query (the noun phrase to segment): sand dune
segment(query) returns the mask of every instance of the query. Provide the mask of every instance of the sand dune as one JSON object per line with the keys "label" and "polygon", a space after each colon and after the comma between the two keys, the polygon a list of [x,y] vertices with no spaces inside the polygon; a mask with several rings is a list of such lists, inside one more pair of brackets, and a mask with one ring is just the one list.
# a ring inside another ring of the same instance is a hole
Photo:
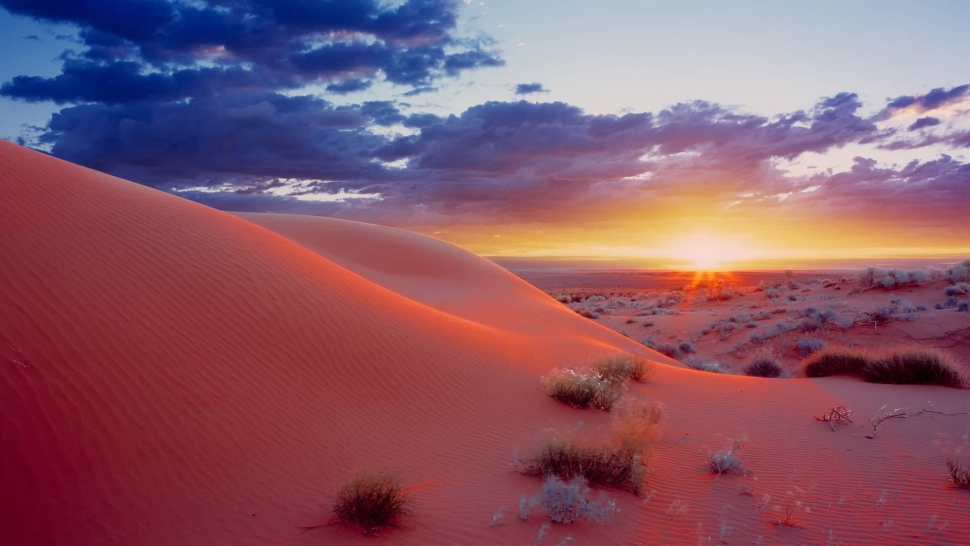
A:
{"label": "sand dune", "polygon": [[[415,514],[376,540],[396,544],[532,544],[542,519],[521,522],[513,515],[520,495],[535,493],[540,483],[511,471],[512,450],[529,450],[549,427],[606,426],[609,414],[567,408],[543,395],[538,378],[553,367],[574,365],[597,353],[626,349],[665,363],[667,359],[574,313],[487,261],[432,239],[379,227],[333,220],[265,215],[230,215],[0,141],[0,536],[5,544],[363,544],[375,541],[350,525],[331,525],[305,532],[300,527],[326,521],[335,487],[359,469],[391,469],[415,486]],[[571,535],[577,544],[643,544],[752,543],[770,544],[961,543],[970,531],[970,495],[946,487],[937,441],[958,440],[968,421],[958,416],[926,415],[893,423],[875,440],[865,440],[860,423],[834,433],[810,418],[830,405],[847,404],[865,414],[887,403],[952,412],[970,410],[965,392],[942,388],[871,385],[844,378],[778,381],[718,376],[662,365],[656,378],[628,395],[657,398],[668,406],[667,428],[651,469],[648,501],[622,491],[610,491],[622,510],[614,524],[553,528],[548,545]],[[707,453],[742,435],[747,437],[746,461],[757,477],[754,497],[740,496],[733,477],[711,478],[704,470]],[[804,529],[776,529],[767,515],[788,492],[799,498]],[[503,525],[489,527],[492,514],[505,505]]]}

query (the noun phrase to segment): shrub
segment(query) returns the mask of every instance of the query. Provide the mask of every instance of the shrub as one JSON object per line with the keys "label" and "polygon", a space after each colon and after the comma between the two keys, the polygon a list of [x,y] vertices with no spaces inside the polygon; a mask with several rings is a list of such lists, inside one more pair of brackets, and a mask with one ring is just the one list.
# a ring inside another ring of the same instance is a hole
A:
{"label": "shrub", "polygon": [[763,357],[756,359],[744,368],[744,374],[750,376],[768,378],[777,378],[781,376],[783,372],[782,368],[773,359]]}
{"label": "shrub", "polygon": [[862,375],[871,357],[869,353],[858,349],[846,348],[824,348],[802,360],[801,365],[802,371],[806,377],[821,377],[846,374],[857,375]]}
{"label": "shrub", "polygon": [[823,340],[816,338],[801,338],[796,341],[796,346],[802,355],[803,356],[807,356],[824,348],[826,344]]}
{"label": "shrub", "polygon": [[566,479],[582,477],[594,484],[609,485],[626,488],[638,495],[648,473],[646,464],[658,435],[658,426],[662,413],[660,406],[654,403],[620,407],[611,436],[597,440],[583,439],[572,434],[549,437],[533,456],[517,461],[523,473],[530,476],[555,476]]}
{"label": "shrub", "polygon": [[597,313],[591,312],[585,309],[580,309],[575,311],[582,317],[590,319],[599,319],[600,315]]}
{"label": "shrub", "polygon": [[662,343],[657,343],[653,349],[667,357],[671,358],[675,358],[678,356],[679,352],[678,346],[672,343],[660,342]]}
{"label": "shrub", "polygon": [[798,299],[797,295],[789,293],[787,297],[789,301],[798,301]]}
{"label": "shrub", "polygon": [[963,294],[970,292],[970,286],[965,283],[959,283],[945,288],[944,292],[946,296],[955,296]]}
{"label": "shrub", "polygon": [[960,312],[966,312],[970,311],[970,301],[962,301],[957,304],[957,311]]}
{"label": "shrub", "polygon": [[834,310],[822,310],[812,307],[807,307],[799,312],[804,318],[794,326],[794,329],[801,332],[812,332],[830,327],[839,316]]}
{"label": "shrub", "polygon": [[653,374],[654,368],[653,363],[642,358],[627,354],[618,354],[605,357],[595,360],[592,367],[598,374],[600,378],[613,382],[621,382],[628,378],[639,382],[647,379]]}
{"label": "shrub", "polygon": [[752,332],[750,335],[750,340],[755,343],[761,343],[765,341],[792,331],[794,328],[788,324],[779,322],[780,323],[768,328],[762,332]]}
{"label": "shrub", "polygon": [[726,373],[725,366],[721,363],[712,359],[698,356],[690,356],[684,362],[684,364],[691,369],[713,373]]}
{"label": "shrub", "polygon": [[686,354],[691,354],[696,353],[696,349],[692,342],[684,341],[677,345],[677,349],[679,353]]}
{"label": "shrub", "polygon": [[623,486],[629,478],[632,455],[621,451],[617,446],[601,445],[574,437],[549,437],[533,457],[519,461],[523,466],[523,473],[532,476],[556,476],[564,478],[584,477],[593,483]]}
{"label": "shrub", "polygon": [[337,493],[333,511],[339,520],[360,524],[368,534],[383,527],[394,524],[397,518],[410,512],[412,500],[409,492],[405,490],[400,481],[390,476],[377,474],[379,475],[362,475],[345,484]]}
{"label": "shrub", "polygon": [[948,453],[944,456],[949,475],[952,482],[955,486],[965,489],[970,489],[970,470],[963,463],[958,452],[954,453]]}
{"label": "shrub", "polygon": [[962,262],[949,267],[946,271],[946,277],[952,282],[957,282],[970,280],[970,260],[966,260]]}
{"label": "shrub", "polygon": [[529,504],[539,504],[546,512],[548,516],[554,523],[561,524],[571,523],[583,517],[591,521],[600,522],[610,521],[617,511],[615,502],[611,500],[603,504],[590,501],[588,497],[590,489],[583,477],[578,476],[565,483],[555,476],[548,476],[545,481],[541,492]]}
{"label": "shrub", "polygon": [[870,361],[864,372],[865,379],[877,383],[904,384],[931,384],[957,388],[968,387],[968,378],[965,371],[945,353],[934,349],[914,348],[894,349]]}
{"label": "shrub", "polygon": [[717,474],[721,474],[729,472],[734,468],[744,473],[743,463],[739,455],[741,450],[742,441],[736,441],[730,448],[719,451],[710,455],[708,461],[711,472]]}
{"label": "shrub", "polygon": [[565,369],[567,370],[554,370],[543,379],[547,393],[555,399],[578,408],[594,407],[599,409],[610,410],[623,393],[623,384],[604,379],[596,371],[577,371]]}
{"label": "shrub", "polygon": [[802,360],[801,368],[807,377],[820,377],[843,374],[861,375],[867,381],[878,383],[903,384],[932,384],[957,388],[965,388],[970,386],[970,378],[965,370],[944,352],[935,349],[923,348],[898,348],[880,353],[876,353],[850,348],[826,348]]}

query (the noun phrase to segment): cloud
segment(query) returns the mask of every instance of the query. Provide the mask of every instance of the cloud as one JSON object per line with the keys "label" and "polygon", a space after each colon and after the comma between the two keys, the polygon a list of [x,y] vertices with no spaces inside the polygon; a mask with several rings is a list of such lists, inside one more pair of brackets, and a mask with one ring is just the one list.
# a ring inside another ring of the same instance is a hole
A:
{"label": "cloud", "polygon": [[[856,94],[839,92],[803,110],[765,117],[704,100],[682,103],[654,112],[594,115],[566,102],[495,101],[476,105],[454,115],[438,116],[397,101],[375,101],[339,106],[318,97],[259,91],[239,84],[233,93],[199,92],[190,100],[103,101],[70,106],[55,114],[37,143],[50,147],[52,155],[120,176],[230,210],[269,210],[325,214],[411,227],[507,223],[558,224],[565,218],[592,226],[610,222],[619,209],[657,216],[670,209],[695,211],[697,215],[817,214],[825,217],[858,218],[868,215],[903,218],[912,207],[940,205],[942,213],[928,215],[936,222],[948,222],[970,205],[970,167],[949,155],[893,167],[859,155],[850,167],[794,176],[777,165],[810,154],[823,154],[849,146],[890,146],[896,141],[871,118],[860,116],[863,105]],[[914,133],[954,146],[970,140],[966,133]],[[158,97],[168,92],[162,81],[145,96]]]}
{"label": "cloud", "polygon": [[515,95],[524,95],[538,93],[544,93],[549,91],[544,89],[542,83],[526,83],[522,84],[518,84],[515,89]]}
{"label": "cloud", "polygon": [[[278,2],[274,0],[213,1],[190,3],[161,0],[82,2],[63,0],[0,0],[0,5],[12,13],[48,22],[76,25],[84,50],[79,53],[65,52],[62,73],[52,78],[21,75],[0,86],[0,95],[32,102],[52,101],[60,104],[94,102],[113,104],[144,101],[172,101],[216,93],[239,92],[272,92],[326,82],[334,93],[344,94],[366,89],[365,82],[381,79],[416,89],[429,87],[434,81],[479,68],[501,66],[504,62],[489,46],[488,39],[456,39],[457,5],[449,0],[410,0],[395,4],[366,0],[325,0],[317,2]],[[117,81],[118,85],[104,86],[104,81]]]}
{"label": "cloud", "polygon": [[340,107],[318,98],[306,96],[291,97],[275,94],[199,98],[190,102],[128,105],[80,105],[67,108],[54,115],[41,142],[51,145],[51,153],[57,157],[158,187],[169,188],[181,185],[251,184],[273,178],[344,180],[379,180],[385,177],[384,169],[373,160],[376,149],[385,144],[385,138],[372,133],[368,127],[396,118],[397,111],[382,103],[366,103],[360,106]]}
{"label": "cloud", "polygon": [[875,120],[884,120],[892,118],[898,113],[904,111],[911,111],[918,115],[959,103],[970,93],[970,84],[953,87],[948,90],[944,88],[935,88],[923,95],[903,95],[891,100],[881,112],[875,116]]}
{"label": "cloud", "polygon": [[40,41],[40,40],[39,36],[35,35],[30,35],[26,36],[23,36],[22,39],[27,40]]}
{"label": "cloud", "polygon": [[925,128],[939,125],[942,121],[938,118],[932,117],[920,117],[906,129],[909,131],[914,131]]}
{"label": "cloud", "polygon": [[342,95],[356,92],[368,89],[373,85],[373,81],[368,79],[358,78],[353,78],[344,81],[330,84],[326,88],[329,92]]}

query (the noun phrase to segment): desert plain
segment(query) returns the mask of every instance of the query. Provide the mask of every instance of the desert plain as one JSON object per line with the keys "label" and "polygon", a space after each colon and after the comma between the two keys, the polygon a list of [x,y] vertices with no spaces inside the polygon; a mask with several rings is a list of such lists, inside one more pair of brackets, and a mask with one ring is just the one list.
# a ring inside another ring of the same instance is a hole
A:
{"label": "desert plain", "polygon": [[[966,544],[970,531],[970,492],[953,484],[945,460],[964,461],[970,424],[970,398],[963,388],[873,383],[855,375],[806,378],[801,363],[815,351],[844,347],[877,351],[916,347],[944,351],[963,374],[970,359],[970,321],[959,263],[918,271],[860,271],[613,272],[508,271],[479,256],[426,236],[358,222],[278,214],[229,214],[0,141],[0,543],[13,545],[132,544],[548,544]],[[657,409],[638,462],[643,470],[637,489],[590,483],[589,502],[609,508],[607,516],[555,524],[538,502],[544,478],[527,475],[522,466],[552,437],[595,443],[615,429],[625,406]],[[411,500],[408,512],[373,533],[333,516],[334,494],[348,479],[370,471],[399,478]],[[640,381],[623,381],[614,410],[578,408],[549,396],[550,375],[592,369],[599,358],[632,358],[650,370]],[[780,378],[748,377],[744,369],[758,357],[778,364]],[[713,472],[712,460],[728,449],[739,462],[722,473]],[[818,420],[839,408],[848,419]]]}

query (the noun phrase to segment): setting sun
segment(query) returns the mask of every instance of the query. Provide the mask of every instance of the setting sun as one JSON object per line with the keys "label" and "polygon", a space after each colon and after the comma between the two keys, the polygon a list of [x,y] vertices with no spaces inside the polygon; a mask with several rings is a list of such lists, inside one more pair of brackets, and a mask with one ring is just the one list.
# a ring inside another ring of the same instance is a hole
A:
{"label": "setting sun", "polygon": [[691,267],[698,270],[716,270],[724,267],[729,263],[742,261],[752,258],[752,253],[737,242],[727,239],[714,237],[708,234],[693,234],[676,240],[668,249],[669,257],[685,262]]}

